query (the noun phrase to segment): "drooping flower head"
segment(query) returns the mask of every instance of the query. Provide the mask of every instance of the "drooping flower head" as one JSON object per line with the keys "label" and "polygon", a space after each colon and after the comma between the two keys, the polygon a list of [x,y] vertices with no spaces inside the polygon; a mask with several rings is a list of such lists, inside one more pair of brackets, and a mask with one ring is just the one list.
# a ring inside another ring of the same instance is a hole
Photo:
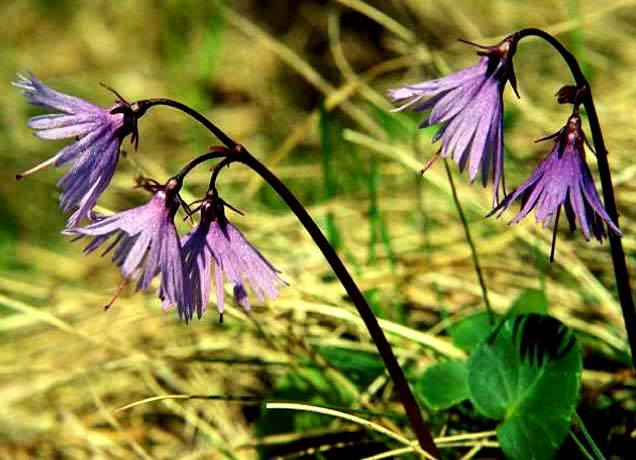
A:
{"label": "drooping flower head", "polygon": [[440,154],[444,158],[450,156],[462,171],[468,166],[469,179],[473,182],[481,170],[482,185],[486,186],[491,175],[494,187],[493,201],[498,204],[500,187],[505,192],[504,170],[503,115],[503,106],[502,95],[506,82],[510,81],[516,93],[516,80],[512,63],[512,57],[516,49],[516,40],[514,35],[505,39],[496,46],[484,47],[477,53],[482,56],[477,64],[442,78],[390,90],[388,94],[394,103],[402,104],[393,111],[401,111],[412,106],[414,111],[419,112],[431,109],[428,118],[419,125],[423,128],[436,124],[442,124],[433,138],[433,142],[441,141],[441,145],[435,156],[424,166],[425,171]]}
{"label": "drooping flower head", "polygon": [[584,148],[585,138],[581,126],[581,120],[576,110],[569,118],[567,125],[554,135],[547,138],[555,138],[554,146],[546,158],[542,161],[529,178],[488,215],[501,213],[510,207],[513,201],[521,199],[521,210],[509,223],[517,223],[535,209],[536,221],[547,227],[555,216],[555,233],[561,206],[565,207],[565,212],[571,231],[575,230],[577,220],[586,241],[593,235],[600,243],[605,235],[604,222],[615,235],[621,236],[622,232],[606,211],[597,192],[590,170],[586,162]]}
{"label": "drooping flower head", "polygon": [[165,308],[176,305],[180,317],[188,321],[192,318],[192,297],[184,262],[181,244],[174,223],[174,216],[180,205],[178,193],[182,183],[174,178],[167,182],[165,186],[149,186],[155,192],[149,202],[141,206],[107,217],[100,217],[94,222],[84,227],[66,229],[64,233],[81,237],[95,237],[86,247],[84,252],[91,253],[112,237],[115,238],[104,251],[102,256],[114,248],[113,262],[119,266],[124,277],[131,280],[138,278],[136,289],[146,291],[149,287],[152,280],[157,274],[161,274],[159,294]]}
{"label": "drooping flower head", "polygon": [[278,275],[278,270],[274,267],[248,242],[240,231],[225,218],[223,201],[216,196],[208,195],[201,205],[201,217],[199,225],[185,236],[182,242],[187,268],[193,287],[193,303],[199,317],[204,313],[209,300],[213,264],[216,288],[216,301],[221,320],[224,309],[224,292],[223,273],[230,283],[236,302],[247,310],[251,309],[246,286],[249,285],[256,298],[261,302],[266,298],[273,299],[277,297],[279,287],[286,284]]}
{"label": "drooping flower head", "polygon": [[34,134],[39,138],[53,140],[68,138],[77,138],[75,142],[65,147],[49,159],[17,176],[20,178],[38,171],[52,164],[58,167],[70,166],[68,171],[57,184],[63,190],[60,197],[60,206],[65,213],[77,208],[68,221],[67,227],[75,227],[85,218],[92,219],[92,210],[100,196],[107,187],[115,171],[119,156],[120,145],[127,135],[132,134],[132,141],[137,142],[137,120],[143,112],[137,106],[129,104],[122,99],[110,108],[102,108],[84,100],[52,90],[32,75],[28,77],[20,75],[18,81],[12,84],[22,89],[23,93],[32,105],[54,109],[60,113],[40,115],[30,118],[27,125],[35,130]]}

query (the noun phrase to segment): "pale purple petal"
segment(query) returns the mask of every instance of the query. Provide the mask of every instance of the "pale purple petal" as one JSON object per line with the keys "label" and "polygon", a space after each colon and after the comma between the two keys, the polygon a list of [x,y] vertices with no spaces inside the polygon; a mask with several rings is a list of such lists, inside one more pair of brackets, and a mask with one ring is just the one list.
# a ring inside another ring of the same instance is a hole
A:
{"label": "pale purple petal", "polygon": [[79,112],[88,112],[102,110],[97,106],[92,104],[79,98],[55,91],[45,85],[32,74],[28,76],[18,75],[18,81],[13,83],[13,85],[22,89],[24,94],[32,105],[52,108],[62,112],[71,114]]}
{"label": "pale purple petal", "polygon": [[[461,86],[466,82],[482,75],[486,72],[486,67],[483,58],[478,64],[454,73],[448,76],[413,85],[408,85],[400,88],[388,90],[388,94],[394,103],[400,103],[408,99],[414,98],[421,99],[422,97],[429,96]],[[401,110],[415,103],[412,101],[406,106],[394,110]]]}
{"label": "pale purple petal", "polygon": [[83,227],[66,229],[63,233],[80,237],[95,237],[86,247],[84,252],[92,252],[110,238],[115,236],[115,241],[106,248],[102,255],[114,249],[113,262],[120,267],[123,277],[131,279],[139,278],[135,289],[147,291],[153,278],[160,273],[161,277],[159,292],[163,308],[177,305],[179,316],[188,321],[192,318],[192,296],[181,245],[173,220],[178,204],[175,198],[166,198],[167,193],[161,190],[154,194],[149,202],[141,206],[107,217],[98,217],[96,221]]}
{"label": "pale purple petal", "polygon": [[515,200],[522,198],[521,210],[509,223],[517,223],[534,208],[536,221],[547,227],[563,205],[565,207],[567,220],[571,229],[575,230],[577,221],[586,240],[590,239],[593,233],[597,240],[602,241],[606,234],[603,223],[607,224],[610,231],[618,236],[623,234],[608,214],[598,196],[590,170],[585,161],[584,138],[581,128],[580,118],[577,114],[573,114],[564,128],[558,133],[553,147],[549,154],[539,165],[528,180],[502,201],[489,215],[502,212],[510,207]]}
{"label": "pale purple petal", "polygon": [[186,270],[190,277],[192,289],[192,295],[193,307],[196,311],[199,319],[207,308],[207,304],[209,300],[210,290],[211,265],[213,260],[217,264],[214,249],[208,244],[207,235],[209,227],[209,222],[201,222],[199,226],[189,232],[182,240],[182,244]]}
{"label": "pale purple petal", "polygon": [[47,130],[72,126],[78,124],[98,123],[100,120],[101,111],[94,113],[83,113],[67,115],[68,114],[48,114],[31,117],[26,124],[29,128],[37,130]]}
{"label": "pale purple petal", "polygon": [[470,179],[473,183],[480,172],[482,177],[482,184],[486,186],[490,175],[494,186],[493,201],[498,204],[500,188],[505,193],[505,183],[503,175],[503,110],[502,95],[504,87],[510,76],[507,61],[501,53],[504,49],[503,42],[497,47],[493,47],[491,52],[483,56],[477,64],[445,77],[414,85],[409,85],[389,91],[389,97],[397,104],[402,104],[394,112],[414,106],[414,111],[431,110],[427,119],[421,123],[420,127],[442,124],[433,138],[433,142],[441,141],[440,154],[445,158],[450,156],[462,171],[467,166]]}
{"label": "pale purple petal", "polygon": [[211,267],[214,262],[216,293],[216,301],[219,313],[223,315],[224,303],[223,274],[230,285],[236,302],[248,311],[250,304],[247,290],[248,286],[259,301],[263,302],[266,298],[273,299],[278,296],[278,288],[286,283],[278,276],[278,272],[245,238],[240,231],[224,218],[222,204],[209,198],[202,206],[201,221],[197,227],[184,237],[182,242],[186,263],[195,294],[194,306],[199,316],[206,308],[210,295]]}
{"label": "pale purple petal", "polygon": [[39,130],[34,133],[36,137],[46,140],[53,140],[62,139],[79,136],[83,136],[100,126],[95,122],[81,122],[73,125],[51,128]]}
{"label": "pale purple petal", "polygon": [[31,118],[27,123],[37,137],[49,140],[72,138],[79,138],[75,142],[65,147],[50,159],[27,171],[24,175],[30,174],[52,164],[58,167],[71,166],[58,184],[62,191],[59,204],[65,213],[76,209],[69,219],[67,227],[75,227],[84,219],[89,218],[99,197],[106,189],[114,174],[119,157],[120,146],[123,138],[135,130],[136,120],[112,110],[125,108],[125,104],[121,102],[108,109],[102,108],[81,99],[58,92],[49,88],[32,75],[26,77],[19,75],[19,80],[13,84],[22,89],[25,96],[31,104],[56,110],[63,113],[39,115]]}
{"label": "pale purple petal", "polygon": [[[215,277],[216,289],[217,305],[219,314],[222,315],[224,311],[224,299],[223,276],[223,272],[221,264],[215,259]],[[207,282],[205,279],[201,282]],[[207,299],[206,302],[207,305]]]}

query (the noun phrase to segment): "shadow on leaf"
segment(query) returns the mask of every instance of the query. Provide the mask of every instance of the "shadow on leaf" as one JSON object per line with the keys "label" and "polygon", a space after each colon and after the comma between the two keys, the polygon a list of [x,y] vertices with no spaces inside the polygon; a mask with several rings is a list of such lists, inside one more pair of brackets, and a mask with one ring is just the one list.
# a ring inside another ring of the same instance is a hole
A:
{"label": "shadow on leaf", "polygon": [[575,344],[575,338],[571,330],[558,321],[548,316],[536,314],[525,315],[517,316],[514,320],[512,333],[514,341],[518,343],[520,356],[522,360],[528,360],[531,365],[543,366],[544,360],[558,360],[565,356]]}

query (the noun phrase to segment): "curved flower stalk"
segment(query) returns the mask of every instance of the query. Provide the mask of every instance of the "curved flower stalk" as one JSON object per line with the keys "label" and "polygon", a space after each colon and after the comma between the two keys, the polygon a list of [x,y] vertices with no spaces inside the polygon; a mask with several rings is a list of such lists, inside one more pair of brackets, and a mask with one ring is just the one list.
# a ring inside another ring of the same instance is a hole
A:
{"label": "curved flower stalk", "polygon": [[549,138],[555,137],[555,143],[549,154],[539,165],[530,177],[489,214],[497,212],[501,213],[510,207],[513,201],[521,198],[521,210],[509,223],[517,223],[535,209],[536,222],[541,223],[547,228],[555,214],[555,236],[558,218],[562,205],[571,230],[575,231],[577,220],[584,238],[588,240],[593,236],[600,242],[606,236],[604,222],[610,231],[619,237],[622,232],[606,211],[597,192],[590,170],[585,160],[584,142],[585,138],[581,128],[581,120],[576,110],[570,117],[567,124],[557,133]]}
{"label": "curved flower stalk", "polygon": [[119,266],[124,277],[132,280],[138,278],[136,289],[146,291],[149,287],[152,279],[161,272],[161,280],[159,294],[165,308],[177,306],[179,315],[188,321],[193,317],[192,296],[184,263],[181,244],[174,223],[174,216],[180,204],[177,194],[181,184],[176,179],[172,179],[164,186],[155,187],[155,192],[149,202],[141,206],[107,217],[99,217],[97,221],[84,227],[67,229],[63,233],[83,237],[94,237],[84,250],[87,254],[98,248],[111,237],[115,237],[114,241],[105,250],[102,256],[115,247],[113,262]]}
{"label": "curved flower stalk", "polygon": [[402,104],[393,111],[401,111],[411,107],[417,112],[431,109],[429,116],[419,127],[426,127],[436,124],[442,125],[432,139],[433,143],[441,140],[441,146],[435,155],[424,167],[424,172],[440,154],[444,158],[451,156],[462,172],[467,166],[470,180],[474,182],[481,170],[482,185],[486,186],[491,175],[494,187],[493,202],[499,203],[499,189],[505,196],[503,125],[503,106],[502,95],[506,82],[510,81],[516,94],[516,80],[512,63],[512,57],[516,49],[516,42],[511,35],[496,46],[485,47],[478,53],[482,56],[477,64],[442,78],[390,90],[388,94],[394,103]]}
{"label": "curved flower stalk", "polygon": [[201,219],[199,224],[183,238],[182,243],[187,269],[192,283],[193,305],[200,319],[209,302],[212,264],[214,264],[216,291],[216,301],[221,320],[223,319],[224,305],[223,273],[232,285],[234,300],[248,311],[250,307],[246,286],[247,283],[259,301],[263,302],[266,298],[273,299],[278,296],[278,288],[287,284],[278,276],[279,271],[266,260],[225,217],[224,204],[220,198],[208,195],[201,204]]}
{"label": "curved flower stalk", "polygon": [[81,99],[55,91],[45,85],[33,75],[27,77],[20,75],[18,81],[12,84],[20,89],[32,105],[54,109],[60,113],[48,114],[32,117],[28,122],[28,126],[33,129],[36,136],[42,139],[53,140],[69,138],[78,138],[75,142],[63,148],[54,156],[17,176],[19,178],[32,174],[50,165],[58,167],[71,166],[57,185],[63,190],[60,197],[60,206],[65,213],[77,208],[68,221],[67,227],[73,227],[79,224],[84,218],[93,219],[92,211],[99,197],[107,187],[114,173],[118,161],[121,142],[128,134],[132,134],[132,140],[137,141],[137,119],[140,114],[134,112],[129,104],[122,99],[109,109],[102,108]]}

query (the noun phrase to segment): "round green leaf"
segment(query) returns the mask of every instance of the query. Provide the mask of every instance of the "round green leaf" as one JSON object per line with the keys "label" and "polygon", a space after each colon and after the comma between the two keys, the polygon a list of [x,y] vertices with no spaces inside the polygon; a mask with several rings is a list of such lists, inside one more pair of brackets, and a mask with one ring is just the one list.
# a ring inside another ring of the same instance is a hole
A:
{"label": "round green leaf", "polygon": [[468,391],[466,383],[466,364],[458,361],[446,361],[429,367],[424,371],[417,381],[415,387],[416,395],[430,408],[434,410],[442,410],[447,409],[460,402],[468,398]]}
{"label": "round green leaf", "polygon": [[465,352],[469,353],[481,342],[483,338],[487,336],[490,331],[491,325],[488,313],[482,312],[468,317],[457,324],[452,326],[450,330],[450,334],[455,345],[462,349]]}
{"label": "round green leaf", "polygon": [[507,316],[511,317],[526,313],[537,313],[547,315],[548,313],[548,301],[545,292],[541,290],[531,289],[525,289],[519,296],[510,307],[507,313]]}
{"label": "round green leaf", "polygon": [[567,435],[579,394],[582,361],[580,349],[572,331],[556,319],[548,316],[532,313],[507,320],[497,334],[483,341],[470,356],[467,366],[468,372],[467,381],[470,400],[482,414],[501,421],[496,430],[502,450],[512,459],[541,460],[551,459]]}

